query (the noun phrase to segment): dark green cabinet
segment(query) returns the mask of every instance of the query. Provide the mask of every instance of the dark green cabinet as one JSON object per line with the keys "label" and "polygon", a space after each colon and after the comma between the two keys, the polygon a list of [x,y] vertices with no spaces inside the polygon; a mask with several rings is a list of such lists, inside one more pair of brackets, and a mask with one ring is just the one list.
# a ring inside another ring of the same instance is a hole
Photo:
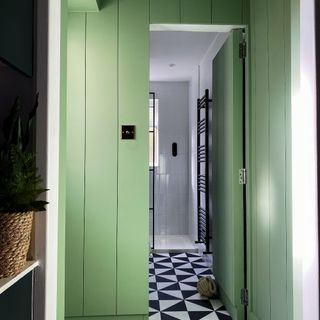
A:
{"label": "dark green cabinet", "polygon": [[27,75],[32,77],[33,69],[33,36],[34,16],[33,12],[34,8],[33,0],[2,0],[0,3],[0,60],[8,64]]}

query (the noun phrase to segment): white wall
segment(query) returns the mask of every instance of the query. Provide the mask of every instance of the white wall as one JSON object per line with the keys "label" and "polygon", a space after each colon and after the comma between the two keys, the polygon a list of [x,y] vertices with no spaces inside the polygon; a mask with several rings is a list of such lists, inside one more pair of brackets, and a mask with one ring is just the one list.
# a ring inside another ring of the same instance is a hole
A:
{"label": "white wall", "polygon": [[36,269],[35,275],[34,294],[34,320],[57,320],[57,284],[58,262],[58,220],[59,212],[58,208],[59,194],[59,136],[60,132],[59,128],[60,106],[60,56],[61,2],[54,0],[47,0],[45,1],[37,1],[37,58],[36,73],[37,90],[40,94],[39,99],[39,107],[37,115],[37,162],[40,174],[44,177],[45,187],[49,189],[46,196],[49,202],[46,213],[41,213],[37,214],[35,223],[36,227],[36,255],[40,262],[40,267]]}
{"label": "white wall", "polygon": [[[319,300],[318,241],[318,228],[317,185],[317,160],[316,113],[316,73],[314,4],[314,0],[305,0],[300,2],[300,88],[294,88],[292,99],[292,195],[293,229],[293,253],[294,263],[300,263],[302,267],[302,290],[303,319],[314,320],[319,319]],[[292,72],[297,72],[296,66]]]}
{"label": "white wall", "polygon": [[[189,102],[188,89],[188,82],[150,82],[150,91],[155,92],[156,97],[159,101],[158,108],[159,144],[159,165],[156,169],[155,184],[155,235],[184,235],[188,234],[188,217],[189,153],[189,115],[188,108]],[[177,157],[172,157],[172,142],[178,143],[178,153]]]}

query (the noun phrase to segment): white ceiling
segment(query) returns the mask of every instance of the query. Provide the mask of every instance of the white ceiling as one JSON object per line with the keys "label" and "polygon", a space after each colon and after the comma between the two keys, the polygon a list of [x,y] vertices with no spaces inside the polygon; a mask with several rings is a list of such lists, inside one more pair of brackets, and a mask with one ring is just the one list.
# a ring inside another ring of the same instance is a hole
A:
{"label": "white ceiling", "polygon": [[[150,31],[150,81],[189,81],[200,63],[205,54],[218,35],[218,33],[208,32],[194,32],[166,31]],[[170,67],[169,64],[175,64],[175,67]]]}

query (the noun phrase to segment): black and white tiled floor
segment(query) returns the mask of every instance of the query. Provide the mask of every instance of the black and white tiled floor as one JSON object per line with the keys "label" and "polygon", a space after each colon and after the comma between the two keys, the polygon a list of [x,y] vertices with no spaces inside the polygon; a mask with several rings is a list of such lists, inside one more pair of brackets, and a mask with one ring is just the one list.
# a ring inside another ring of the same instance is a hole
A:
{"label": "black and white tiled floor", "polygon": [[207,267],[207,263],[197,254],[185,253],[163,253],[159,254],[154,254],[150,257],[149,272],[149,320],[172,320],[176,319],[181,320],[232,320],[225,308],[222,304],[220,300],[208,299],[200,296],[197,291],[197,283],[199,278],[207,276],[213,277],[211,270]]}

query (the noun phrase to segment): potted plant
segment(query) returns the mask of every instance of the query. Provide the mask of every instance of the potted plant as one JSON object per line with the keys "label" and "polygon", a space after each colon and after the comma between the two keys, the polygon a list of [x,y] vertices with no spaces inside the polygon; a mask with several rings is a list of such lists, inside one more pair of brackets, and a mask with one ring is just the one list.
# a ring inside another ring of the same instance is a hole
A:
{"label": "potted plant", "polygon": [[3,278],[15,275],[25,266],[30,243],[34,211],[44,211],[47,202],[38,200],[39,195],[47,190],[41,187],[42,179],[37,173],[35,153],[30,151],[29,144],[32,127],[38,105],[38,95],[33,109],[30,113],[27,121],[23,123],[21,112],[20,98],[16,99],[8,117],[4,120],[3,129],[4,142],[0,147],[0,278]]}

